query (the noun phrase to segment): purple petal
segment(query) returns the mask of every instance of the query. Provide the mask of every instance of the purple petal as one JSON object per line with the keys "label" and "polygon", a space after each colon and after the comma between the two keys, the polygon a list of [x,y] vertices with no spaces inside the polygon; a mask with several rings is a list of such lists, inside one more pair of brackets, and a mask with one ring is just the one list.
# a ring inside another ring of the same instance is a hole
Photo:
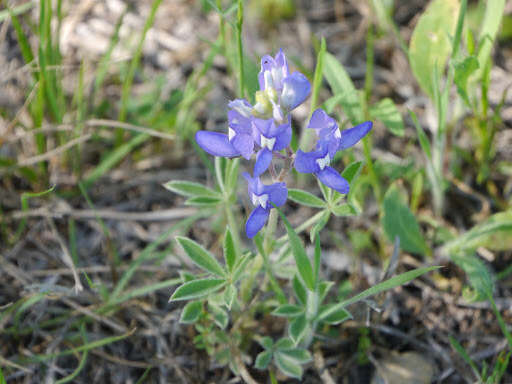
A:
{"label": "purple petal", "polygon": [[285,203],[287,199],[288,191],[285,183],[281,182],[279,183],[275,183],[265,187],[263,192],[269,194],[270,201],[277,206],[281,206]]}
{"label": "purple petal", "polygon": [[248,219],[246,223],[246,233],[248,238],[253,238],[261,229],[265,224],[268,218],[269,214],[269,210],[264,209],[260,206],[253,210]]}
{"label": "purple petal", "polygon": [[234,110],[230,110],[228,113],[228,123],[229,127],[236,131],[237,133],[252,134],[252,119],[244,116],[238,112]]}
{"label": "purple petal", "polygon": [[292,132],[291,123],[287,123],[280,126],[280,132],[277,134],[276,139],[273,150],[278,151],[279,151],[285,148],[290,144],[292,136]]}
{"label": "purple petal", "polygon": [[320,181],[328,187],[337,191],[342,194],[347,194],[349,191],[349,185],[348,181],[343,178],[338,172],[331,167],[327,166],[322,171],[316,172],[316,175]]}
{"label": "purple petal", "polygon": [[339,150],[345,149],[350,147],[354,145],[361,139],[371,130],[373,125],[371,121],[368,121],[349,129],[347,129],[341,132],[341,137],[339,146]]}
{"label": "purple petal", "polygon": [[319,151],[304,152],[299,149],[296,154],[294,165],[295,169],[300,173],[312,173],[316,172],[320,170],[320,168],[316,161],[317,159],[321,157]]}
{"label": "purple petal", "polygon": [[252,135],[244,134],[236,134],[230,142],[233,146],[245,159],[249,160],[254,152],[254,141]]}
{"label": "purple petal", "polygon": [[336,125],[336,121],[331,117],[322,109],[318,107],[313,113],[307,128],[312,129],[320,130],[326,128],[332,129]]}
{"label": "purple petal", "polygon": [[[270,133],[273,125],[274,125],[274,123],[273,119],[260,119],[256,118],[252,121],[257,131],[257,133],[262,134],[266,137],[271,137]],[[259,136],[258,138],[258,144],[259,142]]]}
{"label": "purple petal", "polygon": [[247,172],[243,172],[242,175],[246,180],[248,184],[248,189],[249,197],[252,198],[252,194],[254,194],[259,195],[263,193],[264,187],[259,178],[260,177],[251,177]]}
{"label": "purple petal", "polygon": [[257,155],[256,160],[254,167],[254,173],[255,177],[257,177],[264,173],[267,170],[271,163],[272,159],[272,151],[266,148],[264,148],[259,151]]}
{"label": "purple petal", "polygon": [[285,109],[292,110],[306,100],[310,93],[311,86],[308,80],[304,75],[299,72],[294,72],[289,76],[284,79],[283,84],[283,88],[280,103]]}
{"label": "purple petal", "polygon": [[227,157],[235,157],[240,156],[240,152],[235,149],[233,145],[229,141],[228,136],[224,134],[216,132],[204,131],[198,131],[195,136],[196,141],[199,146],[208,153],[214,156]]}

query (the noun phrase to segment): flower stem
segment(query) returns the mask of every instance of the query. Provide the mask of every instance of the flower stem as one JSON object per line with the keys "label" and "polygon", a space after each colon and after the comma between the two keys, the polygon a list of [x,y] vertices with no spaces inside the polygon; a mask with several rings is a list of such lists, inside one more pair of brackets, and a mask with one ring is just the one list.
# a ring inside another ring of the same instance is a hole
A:
{"label": "flower stem", "polygon": [[236,36],[237,40],[238,65],[239,75],[239,97],[244,99],[244,73],[243,60],[242,37],[243,13],[243,2],[240,0],[238,0],[237,26],[237,32]]}

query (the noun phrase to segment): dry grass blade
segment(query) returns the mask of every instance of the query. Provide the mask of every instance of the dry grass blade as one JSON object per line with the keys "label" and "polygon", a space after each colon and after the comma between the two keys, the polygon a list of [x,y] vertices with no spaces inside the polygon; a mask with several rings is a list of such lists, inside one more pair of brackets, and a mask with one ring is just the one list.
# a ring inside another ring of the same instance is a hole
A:
{"label": "dry grass blade", "polygon": [[60,154],[66,151],[74,146],[85,142],[91,138],[93,134],[86,134],[76,138],[69,141],[69,142],[40,155],[39,155],[25,159],[19,160],[17,164],[19,166],[28,166],[32,165],[51,159],[51,158]]}

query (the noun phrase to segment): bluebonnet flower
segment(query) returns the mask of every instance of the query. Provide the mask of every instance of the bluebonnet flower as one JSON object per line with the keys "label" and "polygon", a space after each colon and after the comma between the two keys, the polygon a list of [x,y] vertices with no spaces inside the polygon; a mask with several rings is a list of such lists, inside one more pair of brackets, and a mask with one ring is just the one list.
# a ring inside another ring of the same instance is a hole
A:
{"label": "bluebonnet flower", "polygon": [[248,190],[249,196],[253,204],[256,208],[252,211],[246,223],[246,233],[249,238],[253,238],[265,224],[269,216],[270,210],[273,208],[272,203],[276,206],[282,206],[286,201],[288,192],[285,183],[283,182],[274,183],[270,185],[264,185],[258,176],[252,178],[247,172],[242,174],[248,183]]}
{"label": "bluebonnet flower", "polygon": [[268,117],[272,116],[276,121],[281,123],[285,121],[287,114],[305,101],[310,94],[311,86],[307,78],[301,72],[296,72],[290,73],[287,61],[281,48],[274,58],[269,55],[263,56],[261,60],[261,69],[258,76],[260,91],[256,93],[256,103],[254,107],[255,113],[258,117]]}
{"label": "bluebonnet flower", "polygon": [[336,170],[329,166],[337,151],[345,149],[354,145],[370,131],[372,127],[372,122],[368,121],[357,126],[340,132],[337,123],[321,109],[317,109],[313,114],[307,128],[317,130],[318,139],[315,150],[309,152],[297,151],[294,165],[296,170],[301,173],[313,173],[324,185],[345,195],[349,190],[349,184]]}

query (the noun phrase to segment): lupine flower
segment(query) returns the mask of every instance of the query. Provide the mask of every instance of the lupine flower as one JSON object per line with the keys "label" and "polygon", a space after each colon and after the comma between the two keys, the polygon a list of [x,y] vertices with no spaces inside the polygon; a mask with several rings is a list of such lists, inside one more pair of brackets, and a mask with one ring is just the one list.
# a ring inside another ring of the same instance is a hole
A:
{"label": "lupine flower", "polygon": [[258,176],[267,170],[272,160],[272,151],[279,151],[285,148],[290,144],[292,133],[290,116],[287,122],[281,125],[277,124],[274,119],[269,119],[265,120],[261,119],[254,119],[253,124],[255,128],[253,132],[255,140],[261,148],[257,155],[256,162],[254,168],[254,175]]}
{"label": "lupine flower", "polygon": [[265,55],[261,60],[261,69],[258,75],[260,90],[256,95],[256,103],[254,108],[258,117],[268,117],[272,116],[277,122],[283,122],[289,112],[305,101],[310,94],[311,86],[307,78],[301,72],[294,72],[290,74],[287,60],[281,48],[274,58],[269,55]]}
{"label": "lupine flower", "polygon": [[253,124],[252,107],[246,100],[238,99],[230,102],[228,105],[231,109],[228,113],[228,135],[216,132],[204,131],[198,131],[195,136],[196,141],[201,148],[211,155],[223,157],[237,157],[241,155],[248,160],[254,152]]}
{"label": "lupine flower", "polygon": [[368,121],[357,126],[340,132],[335,120],[330,117],[321,109],[317,109],[313,114],[308,125],[308,129],[315,129],[318,135],[318,139],[315,150],[310,152],[297,151],[295,161],[295,169],[301,173],[312,173],[325,185],[343,194],[347,194],[349,190],[349,184],[336,170],[329,166],[337,151],[345,149],[354,145],[370,131],[372,127],[372,122]]}
{"label": "lupine flower", "polygon": [[248,183],[248,190],[249,196],[253,204],[256,208],[252,211],[246,223],[246,233],[248,238],[251,238],[255,236],[267,222],[270,211],[273,207],[272,204],[276,206],[282,206],[286,201],[288,192],[285,183],[282,182],[274,183],[270,185],[264,185],[258,176],[252,178],[247,172],[242,174]]}

